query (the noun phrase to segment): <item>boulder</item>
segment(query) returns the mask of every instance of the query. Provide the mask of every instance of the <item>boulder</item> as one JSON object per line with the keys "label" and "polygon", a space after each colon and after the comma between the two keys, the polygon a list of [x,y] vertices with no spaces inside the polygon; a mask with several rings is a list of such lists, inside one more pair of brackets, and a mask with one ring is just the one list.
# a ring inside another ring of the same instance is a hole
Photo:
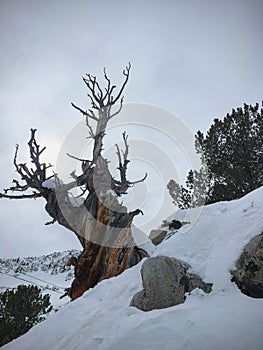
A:
{"label": "boulder", "polygon": [[236,270],[230,272],[233,276],[231,280],[236,283],[241,292],[251,297],[258,298],[263,298],[263,232],[261,234],[253,238],[245,247],[239,258],[236,263]]}
{"label": "boulder", "polygon": [[155,309],[161,309],[176,305],[184,302],[185,298],[185,293],[197,288],[201,288],[206,292],[211,291],[211,284],[207,284],[202,281],[200,277],[194,274],[188,274],[187,271],[190,267],[190,265],[180,260],[171,257],[163,256],[156,257],[149,258],[143,263],[141,271],[143,286],[143,290],[135,294],[131,301],[130,306],[133,306],[143,311],[149,311]]}
{"label": "boulder", "polygon": [[165,238],[167,234],[168,233],[164,230],[159,229],[155,229],[150,232],[149,238],[155,246],[156,245],[157,245],[161,243]]}

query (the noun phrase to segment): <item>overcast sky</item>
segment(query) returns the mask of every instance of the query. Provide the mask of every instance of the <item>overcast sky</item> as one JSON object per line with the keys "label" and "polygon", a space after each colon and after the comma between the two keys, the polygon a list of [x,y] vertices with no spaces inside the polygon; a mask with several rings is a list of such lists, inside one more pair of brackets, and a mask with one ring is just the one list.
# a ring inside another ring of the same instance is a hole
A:
{"label": "overcast sky", "polygon": [[[70,105],[72,101],[86,108],[90,106],[81,78],[86,72],[102,77],[102,70],[105,66],[109,74],[118,84],[122,78],[121,71],[129,61],[132,65],[131,77],[125,92],[125,101],[146,103],[164,108],[182,119],[194,133],[199,129],[206,131],[215,117],[224,117],[227,112],[246,103],[253,104],[262,100],[263,84],[263,73],[262,26],[263,4],[261,0],[195,1],[172,1],[121,0],[103,1],[77,0],[73,1],[57,0],[0,0],[0,39],[1,44],[0,67],[0,115],[1,121],[0,148],[2,164],[0,188],[9,187],[14,176],[12,162],[15,143],[21,144],[20,157],[21,161],[26,158],[26,145],[31,127],[37,128],[40,142],[48,147],[47,157],[54,163],[60,146],[67,134],[81,118]],[[16,256],[35,255],[79,246],[73,235],[57,225],[47,226],[42,225],[49,219],[43,208],[44,201],[10,201],[1,199],[0,203],[1,227],[0,256]]]}

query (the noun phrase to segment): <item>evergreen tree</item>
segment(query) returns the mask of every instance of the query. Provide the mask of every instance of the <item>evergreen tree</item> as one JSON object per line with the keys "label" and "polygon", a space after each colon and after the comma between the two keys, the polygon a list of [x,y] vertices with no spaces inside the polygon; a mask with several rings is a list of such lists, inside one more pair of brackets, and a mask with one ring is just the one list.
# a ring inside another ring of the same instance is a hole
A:
{"label": "evergreen tree", "polygon": [[210,187],[210,193],[207,202],[211,203],[223,200],[230,200],[238,198],[259,187],[263,184],[263,108],[259,109],[259,105],[251,106],[244,104],[244,108],[233,109],[231,114],[227,114],[223,120],[215,119],[212,125],[205,136],[199,130],[196,136],[196,140],[200,146],[201,150],[197,148],[197,152],[202,152],[206,162],[211,180]]}
{"label": "evergreen tree", "polygon": [[0,346],[1,346],[22,335],[35,325],[45,319],[44,315],[51,311],[52,307],[50,303],[50,296],[46,295],[42,296],[41,291],[37,286],[31,285],[28,286],[24,285],[19,285],[16,290],[7,290],[3,293],[0,294]]}
{"label": "evergreen tree", "polygon": [[176,205],[181,209],[185,209],[190,207],[191,206],[190,201],[191,203],[191,198],[190,191],[186,188],[185,188],[181,185],[178,184],[175,180],[171,179],[168,184],[167,187],[175,205]]}
{"label": "evergreen tree", "polygon": [[258,103],[254,107],[245,103],[243,108],[233,109],[231,114],[227,114],[223,120],[215,119],[205,136],[201,131],[197,131],[195,146],[197,154],[200,154],[202,166],[200,170],[190,170],[186,182],[186,187],[181,186],[171,179],[167,186],[175,204],[180,208],[186,208],[193,207],[224,200],[230,200],[238,198],[263,185],[263,108],[260,109]]}
{"label": "evergreen tree", "polygon": [[190,208],[204,205],[206,203],[207,195],[209,188],[209,179],[206,167],[203,165],[199,171],[195,170],[190,170],[187,176],[186,187],[178,184],[175,180],[171,179],[168,184],[167,187],[175,205],[176,205],[181,209],[186,209]]}

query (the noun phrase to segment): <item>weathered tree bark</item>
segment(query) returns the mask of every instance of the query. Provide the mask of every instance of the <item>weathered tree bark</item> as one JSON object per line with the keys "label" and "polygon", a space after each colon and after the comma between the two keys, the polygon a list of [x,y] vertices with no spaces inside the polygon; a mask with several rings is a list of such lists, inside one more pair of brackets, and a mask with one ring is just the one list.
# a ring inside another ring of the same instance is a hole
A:
{"label": "weathered tree bark", "polygon": [[117,199],[110,194],[106,194],[101,202],[95,191],[91,191],[87,197],[82,208],[80,207],[68,206],[68,200],[66,208],[75,219],[70,219],[72,226],[69,225],[61,210],[61,206],[57,202],[57,196],[51,191],[46,205],[46,209],[53,218],[61,224],[75,233],[83,247],[83,251],[77,259],[68,262],[74,266],[75,278],[70,288],[66,288],[66,294],[70,296],[73,300],[79,297],[88,289],[93,287],[100,281],[118,275],[128,268],[134,266],[142,259],[148,256],[147,252],[141,248],[137,247],[132,236],[131,226],[133,218],[142,212],[138,209],[132,212],[127,212],[127,208],[119,203]]}
{"label": "weathered tree bark", "polygon": [[[118,275],[128,268],[133,266],[149,254],[135,245],[132,235],[131,226],[133,217],[143,212],[138,209],[128,212],[126,207],[119,203],[117,197],[127,193],[128,188],[139,182],[144,181],[147,174],[140,180],[133,182],[128,181],[126,177],[127,166],[129,162],[128,157],[128,138],[125,132],[123,133],[124,149],[121,154],[120,148],[116,145],[119,164],[120,180],[115,180],[108,169],[108,162],[102,155],[103,140],[108,121],[121,111],[123,100],[122,93],[129,79],[130,65],[123,71],[125,77],[124,82],[116,96],[112,95],[116,86],[111,83],[104,69],[104,75],[107,85],[104,94],[95,77],[88,74],[83,80],[89,90],[92,109],[85,111],[74,104],[71,105],[82,113],[86,120],[90,138],[94,139],[93,150],[93,160],[85,160],[70,156],[81,161],[83,173],[78,176],[72,171],[73,182],[66,184],[62,183],[58,175],[47,176],[47,169],[51,166],[40,162],[40,156],[45,149],[37,144],[35,136],[36,130],[32,129],[29,144],[30,155],[34,168],[30,168],[25,164],[17,164],[18,145],[15,150],[14,164],[17,172],[26,184],[20,184],[18,180],[13,180],[14,185],[0,194],[0,198],[18,199],[44,197],[46,201],[45,209],[53,219],[49,224],[57,222],[74,233],[82,246],[83,250],[78,258],[70,259],[69,264],[74,265],[75,273],[75,278],[70,288],[66,288],[66,294],[74,300],[83,294],[88,289],[95,286],[101,280]],[[69,195],[74,186],[84,188],[82,196],[86,196],[83,204],[78,206],[73,205]],[[54,177],[56,188],[47,188],[44,184],[46,180]],[[112,106],[120,99],[120,108],[112,114]],[[15,195],[10,195],[9,192],[26,192],[25,194]],[[90,120],[96,123],[96,131],[93,130]],[[28,195],[28,190],[32,190]]]}

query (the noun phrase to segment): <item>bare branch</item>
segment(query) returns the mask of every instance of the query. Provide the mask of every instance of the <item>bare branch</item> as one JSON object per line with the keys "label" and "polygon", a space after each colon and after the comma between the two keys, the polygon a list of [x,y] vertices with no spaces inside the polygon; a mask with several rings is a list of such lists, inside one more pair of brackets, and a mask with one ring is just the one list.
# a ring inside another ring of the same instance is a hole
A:
{"label": "bare branch", "polygon": [[110,104],[112,101],[111,97],[113,93],[113,91],[116,87],[116,85],[112,85],[111,87],[111,82],[107,75],[106,70],[104,67],[104,77],[108,84],[106,89],[105,90],[106,92],[103,98],[103,102],[107,99],[106,105],[110,105]]}
{"label": "bare branch", "polygon": [[120,172],[121,182],[126,183],[127,181],[126,176],[127,166],[130,161],[128,159],[127,160],[129,147],[127,141],[128,137],[126,134],[126,132],[122,132],[124,133],[122,134],[125,147],[125,151],[122,151],[123,159],[122,161],[121,157],[120,150],[118,145],[116,144],[117,151],[116,153],[118,157],[119,162],[119,166],[118,169]]}
{"label": "bare branch", "polygon": [[[4,190],[4,193],[0,194],[1,198],[17,199],[32,198],[36,198],[47,195],[48,190],[42,186],[42,183],[48,179],[54,177],[52,176],[46,177],[47,169],[51,167],[51,164],[41,163],[39,158],[46,148],[45,147],[41,148],[36,141],[35,135],[36,133],[36,129],[31,129],[31,135],[30,139],[28,143],[30,158],[32,163],[33,163],[34,167],[29,168],[26,163],[18,164],[17,160],[19,147],[20,146],[16,145],[14,158],[13,161],[16,170],[20,177],[22,181],[25,181],[25,184],[21,184],[18,180],[13,180],[14,185],[9,188]],[[25,192],[30,189],[37,190],[30,194],[18,195],[10,195],[6,193],[10,192]]]}
{"label": "bare branch", "polygon": [[123,106],[123,102],[124,98],[122,97],[120,102],[120,106],[118,110],[114,113],[112,115],[111,114],[109,118],[111,119],[112,118],[121,112]]}
{"label": "bare branch", "polygon": [[98,119],[95,114],[92,110],[93,109],[89,109],[89,113],[92,115],[93,119],[96,119],[94,120]]}
{"label": "bare branch", "polygon": [[17,163],[17,158],[19,147],[18,143],[17,145],[16,143],[15,153],[13,163],[15,166],[17,172],[20,173],[19,170],[20,172],[20,170]]}
{"label": "bare branch", "polygon": [[50,221],[45,223],[45,225],[49,225],[53,224],[58,220],[54,219]]}
{"label": "bare branch", "polygon": [[[31,187],[37,188],[42,187],[42,183],[46,180],[46,169],[51,166],[46,166],[46,164],[40,162],[40,155],[42,154],[46,147],[40,149],[40,145],[38,145],[36,141],[35,134],[37,130],[35,129],[31,129],[31,137],[28,143],[30,154],[31,162],[35,165],[36,169],[30,172],[27,167],[26,164],[21,165],[23,171],[27,174],[31,181]],[[32,186],[34,182],[35,186]]]}
{"label": "bare branch", "polygon": [[[82,168],[83,174],[87,173],[88,169],[89,169],[94,165],[94,161],[92,161],[85,159],[79,158],[75,156],[71,155],[68,153],[67,152],[67,156],[69,156],[69,157],[79,161],[82,162]],[[75,170],[74,172],[69,175],[72,175],[73,173],[74,176],[71,177],[75,178],[74,175],[75,177]],[[76,176],[77,179],[78,177]]]}
{"label": "bare branch", "polygon": [[54,177],[56,175],[52,174],[54,175],[50,175],[50,176],[45,179],[48,180]]}
{"label": "bare branch", "polygon": [[130,62],[123,71],[123,75],[126,77],[122,86],[118,94],[115,98],[115,99],[112,100],[111,104],[115,104],[119,99],[121,96],[128,81],[131,67],[131,66]]}
{"label": "bare branch", "polygon": [[[90,99],[92,108],[98,110],[103,109],[106,114],[108,118],[112,118],[109,113],[110,109],[104,109],[105,107],[109,107],[113,105],[121,98],[121,104],[120,108],[118,112],[114,113],[114,116],[119,113],[122,107],[123,102],[123,98],[122,94],[127,83],[129,79],[130,70],[131,68],[130,62],[123,71],[123,75],[126,77],[120,89],[115,98],[114,99],[113,93],[116,86],[111,84],[111,81],[108,76],[105,67],[103,71],[104,73],[104,78],[107,82],[107,86],[104,93],[103,93],[102,89],[97,81],[96,77],[90,74],[86,74],[86,76],[82,78],[89,91],[88,96]],[[89,113],[72,103],[72,106],[81,112],[85,116],[92,118],[98,122],[98,119],[90,109]]]}
{"label": "bare branch", "polygon": [[94,139],[95,137],[95,135],[92,127],[89,123],[88,116],[86,116],[86,125],[88,126],[89,130],[90,137]]}
{"label": "bare branch", "polygon": [[144,177],[136,181],[132,181],[131,183],[129,180],[129,184],[133,186],[134,185],[139,183],[144,182],[148,175],[149,174],[145,173]]}
{"label": "bare branch", "polygon": [[12,182],[15,183],[15,186],[13,186],[7,189],[4,189],[4,193],[8,193],[10,191],[15,192],[13,191],[18,191],[23,192],[29,189],[31,187],[28,184],[24,185],[22,185],[16,180],[14,178]]}
{"label": "bare branch", "polygon": [[86,193],[88,189],[87,190],[87,186],[83,188],[81,186],[80,188],[82,192],[77,196],[75,197],[76,199],[81,197]]}
{"label": "bare branch", "polygon": [[89,160],[77,157],[72,155],[68,153],[66,153],[67,157],[68,155],[69,157],[82,162],[91,162]]}
{"label": "bare branch", "polygon": [[99,110],[100,109],[99,105],[98,107],[94,100],[92,95],[90,94],[86,95],[90,98],[91,102],[92,109],[93,108]]}
{"label": "bare branch", "polygon": [[119,196],[127,193],[128,188],[138,183],[142,182],[146,179],[147,175],[147,172],[143,178],[132,182],[128,180],[126,175],[128,163],[131,161],[128,158],[129,149],[128,140],[128,135],[124,132],[123,132],[124,150],[120,151],[120,149],[118,145],[116,143],[116,147],[117,151],[116,152],[118,159],[119,164],[118,169],[120,173],[120,181],[113,178],[112,179],[112,188]]}
{"label": "bare branch", "polygon": [[129,215],[131,219],[133,219],[135,215],[136,216],[140,214],[143,215],[144,215],[143,211],[139,209],[137,209],[131,212],[129,212]]}
{"label": "bare branch", "polygon": [[118,145],[116,144],[115,144],[117,151],[116,152],[118,159],[119,163],[119,167],[120,167],[122,163],[120,149]]}
{"label": "bare branch", "polygon": [[[88,96],[91,98],[93,106],[93,108],[98,108],[96,109],[103,107],[102,98],[103,98],[103,94],[97,81],[96,82],[96,77],[93,76],[89,74],[86,74],[87,78],[83,77],[83,80],[86,85],[92,94]],[[97,88],[99,91],[99,93],[97,95],[96,90]],[[97,103],[98,105],[95,104]]]}
{"label": "bare branch", "polygon": [[15,199],[35,199],[43,196],[41,195],[43,194],[37,193],[28,194],[20,195],[9,195],[1,193],[0,194],[0,198]]}
{"label": "bare branch", "polygon": [[[104,73],[104,79],[106,80],[107,86],[104,93],[98,82],[96,77],[90,74],[86,74],[83,80],[89,91],[88,95],[91,101],[91,106],[93,108],[88,110],[84,110],[73,103],[70,104],[80,112],[86,119],[86,124],[89,130],[89,138],[94,139],[93,152],[93,164],[96,164],[98,160],[101,155],[103,148],[103,139],[105,136],[105,132],[109,120],[118,114],[119,114],[122,109],[123,105],[123,96],[121,96],[128,81],[131,67],[130,63],[123,71],[123,75],[126,77],[116,97],[113,96],[113,92],[117,85],[112,85],[111,81],[108,76],[105,67],[103,71]],[[116,112],[111,115],[111,111],[112,107],[120,98],[120,105]],[[90,118],[96,121],[96,131],[93,127],[90,122]],[[127,166],[128,160],[124,161],[121,167]],[[94,109],[99,111],[97,117],[92,109]],[[123,175],[125,172],[123,170]]]}
{"label": "bare branch", "polygon": [[73,103],[71,103],[72,107],[73,107],[79,111],[84,115],[82,116],[88,117],[95,120],[96,121],[98,121],[98,119],[95,115],[93,111],[89,110],[90,113],[89,113],[86,111],[85,111],[79,107],[77,106]]}
{"label": "bare branch", "polygon": [[123,132],[123,138],[125,147],[125,151],[122,151],[123,156],[124,160],[124,162],[127,161],[128,154],[129,148],[129,146],[127,142],[128,138],[128,135],[126,135],[126,132]]}

